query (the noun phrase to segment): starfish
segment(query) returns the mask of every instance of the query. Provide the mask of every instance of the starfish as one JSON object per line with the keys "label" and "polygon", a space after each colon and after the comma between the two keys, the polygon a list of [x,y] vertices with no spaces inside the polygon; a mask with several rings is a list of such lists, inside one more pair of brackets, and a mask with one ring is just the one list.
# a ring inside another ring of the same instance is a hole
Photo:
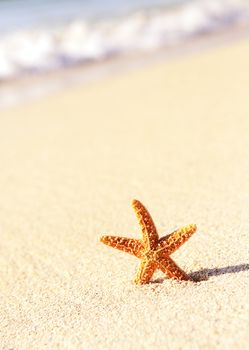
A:
{"label": "starfish", "polygon": [[192,280],[173,260],[170,256],[173,253],[186,241],[187,241],[197,228],[195,224],[191,224],[181,228],[166,236],[159,239],[155,225],[149,213],[140,201],[136,200],[132,200],[132,205],[141,227],[142,235],[142,240],[137,239],[106,235],[101,237],[100,241],[105,244],[114,248],[121,250],[141,259],[140,265],[134,280],[134,284],[144,284],[149,282],[155,270],[159,269],[169,277],[179,280]]}

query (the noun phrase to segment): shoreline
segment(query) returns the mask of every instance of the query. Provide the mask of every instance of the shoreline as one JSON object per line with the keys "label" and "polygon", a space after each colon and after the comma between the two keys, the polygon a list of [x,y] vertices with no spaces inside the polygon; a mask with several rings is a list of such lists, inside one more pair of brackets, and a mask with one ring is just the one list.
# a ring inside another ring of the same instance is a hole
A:
{"label": "shoreline", "polygon": [[165,47],[149,52],[123,55],[97,62],[86,63],[42,73],[34,75],[25,75],[15,79],[11,79],[0,82],[0,110],[16,105],[44,97],[59,91],[69,89],[74,86],[85,85],[89,83],[107,78],[113,75],[120,74],[153,65],[159,63],[172,61],[201,52],[205,52],[215,48],[225,46],[238,41],[246,40],[249,36],[249,25],[242,24],[218,32],[205,34],[190,40],[183,44],[177,44]]}

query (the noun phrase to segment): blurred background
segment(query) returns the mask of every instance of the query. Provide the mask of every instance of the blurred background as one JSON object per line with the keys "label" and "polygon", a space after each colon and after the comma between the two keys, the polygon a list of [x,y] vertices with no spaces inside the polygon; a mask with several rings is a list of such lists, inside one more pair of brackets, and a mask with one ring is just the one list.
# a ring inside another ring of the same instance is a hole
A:
{"label": "blurred background", "polygon": [[236,36],[247,35],[249,31],[249,0],[104,0],[42,0],[0,0],[0,107],[13,104],[25,98],[43,94],[79,81],[88,81],[135,63],[141,64],[146,57],[163,58],[170,57],[176,53],[182,53],[188,50],[193,45],[200,47],[204,40],[224,36],[228,39]]}

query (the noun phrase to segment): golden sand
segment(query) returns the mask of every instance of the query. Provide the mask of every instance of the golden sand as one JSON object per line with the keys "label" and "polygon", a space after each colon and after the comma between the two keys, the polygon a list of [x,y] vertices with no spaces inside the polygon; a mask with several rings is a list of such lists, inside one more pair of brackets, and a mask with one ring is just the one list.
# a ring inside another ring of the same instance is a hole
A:
{"label": "golden sand", "polygon": [[[34,102],[2,111],[0,117],[0,321],[0,349],[160,349],[246,349],[249,342],[249,243],[248,239],[249,185],[249,65],[249,43],[245,41],[166,64],[159,64],[52,95]],[[129,281],[136,268],[136,259],[126,254],[118,254],[98,242],[99,236],[110,232],[136,238],[139,234],[136,220],[127,209],[127,203],[133,198],[140,198],[152,208],[152,215],[162,235],[192,221],[198,225],[198,233],[172,256],[189,275],[205,275],[207,279],[197,283],[175,282],[160,275],[153,277],[157,282],[142,286],[133,286]]]}

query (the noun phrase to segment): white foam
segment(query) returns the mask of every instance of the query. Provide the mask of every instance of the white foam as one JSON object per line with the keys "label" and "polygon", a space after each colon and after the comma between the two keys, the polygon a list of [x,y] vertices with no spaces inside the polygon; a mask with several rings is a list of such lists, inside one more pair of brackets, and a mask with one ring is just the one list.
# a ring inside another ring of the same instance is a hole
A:
{"label": "white foam", "polygon": [[153,49],[167,45],[171,45],[202,34],[216,31],[231,25],[244,21],[249,21],[249,2],[230,0],[197,0],[170,10],[166,8],[155,9],[133,13],[122,18],[116,18],[93,23],[82,20],[76,20],[63,26],[55,28],[37,29],[16,32],[0,37],[0,79],[3,80],[14,77],[27,72],[40,72],[75,64],[80,62],[101,60],[114,55],[119,55]]}

